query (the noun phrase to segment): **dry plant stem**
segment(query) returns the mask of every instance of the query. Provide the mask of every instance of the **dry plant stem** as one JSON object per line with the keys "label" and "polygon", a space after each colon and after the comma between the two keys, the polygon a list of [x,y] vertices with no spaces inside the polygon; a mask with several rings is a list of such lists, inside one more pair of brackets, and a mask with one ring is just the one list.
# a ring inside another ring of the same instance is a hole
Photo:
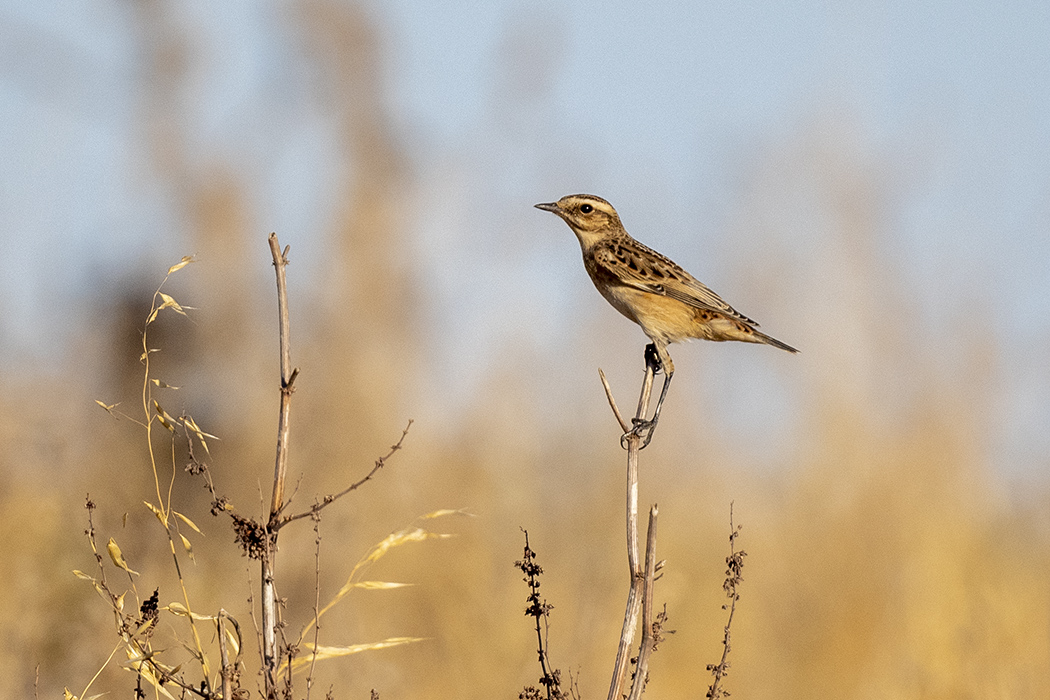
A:
{"label": "dry plant stem", "polygon": [[[627,537],[630,586],[623,624],[609,692],[608,700],[620,700],[625,683],[631,648],[637,628],[642,605],[642,588],[644,584],[644,573],[639,565],[638,546],[638,462],[641,440],[641,435],[633,434],[626,438],[628,456],[627,473]],[[647,363],[636,414],[637,419],[644,419],[647,413],[652,391],[655,371],[653,366]],[[602,374],[611,406],[619,422],[626,428]]]}
{"label": "dry plant stem", "polygon": [[262,571],[263,581],[262,586],[264,598],[262,604],[263,670],[267,699],[275,698],[277,658],[276,641],[276,607],[273,581],[272,564],[269,553],[262,562]]}
{"label": "dry plant stem", "polygon": [[654,648],[653,614],[652,613],[656,566],[656,541],[658,506],[654,505],[650,508],[647,535],[642,612],[643,628],[634,681],[629,700],[640,700],[646,686],[649,659]]}
{"label": "dry plant stem", "polygon": [[285,483],[287,468],[287,446],[289,431],[290,398],[297,369],[293,372],[291,366],[290,343],[290,330],[285,269],[288,263],[288,247],[282,254],[276,234],[272,233],[268,239],[275,266],[278,296],[279,314],[281,388],[281,401],[273,494],[271,504],[271,516],[279,513],[283,505]]}
{"label": "dry plant stem", "polygon": [[225,610],[220,608],[217,623],[220,649],[221,667],[220,677],[222,698],[225,700],[231,698],[231,679],[233,672],[232,666],[230,665],[226,639],[225,620],[227,614]]}
{"label": "dry plant stem", "polygon": [[274,573],[277,533],[274,526],[283,506],[288,454],[290,402],[294,381],[299,371],[291,369],[289,318],[285,269],[288,263],[288,247],[282,253],[276,234],[272,233],[268,240],[275,266],[278,296],[280,348],[281,394],[273,492],[267,530],[265,550],[261,562],[261,598],[264,674],[264,682],[267,699],[276,697],[276,672],[278,661],[276,632],[278,627]]}
{"label": "dry plant stem", "polygon": [[[526,615],[534,617],[537,641],[538,657],[541,668],[542,678],[541,682],[545,687],[548,700],[552,698],[557,691],[556,681],[558,672],[553,670],[548,657],[549,621],[548,614],[551,607],[539,595],[539,576],[542,572],[541,568],[536,562],[536,556],[529,546],[528,531],[523,529],[525,537],[525,555],[520,564],[530,590],[529,600],[530,604],[526,611]],[[552,679],[556,683],[547,683]]]}

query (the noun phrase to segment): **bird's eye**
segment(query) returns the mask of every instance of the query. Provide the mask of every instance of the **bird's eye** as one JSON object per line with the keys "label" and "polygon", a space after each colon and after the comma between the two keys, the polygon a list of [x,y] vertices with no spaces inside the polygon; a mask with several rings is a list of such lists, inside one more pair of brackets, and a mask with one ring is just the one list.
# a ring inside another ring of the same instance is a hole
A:
{"label": "bird's eye", "polygon": [[582,214],[590,214],[593,210],[593,206],[589,204],[584,204],[579,207]]}

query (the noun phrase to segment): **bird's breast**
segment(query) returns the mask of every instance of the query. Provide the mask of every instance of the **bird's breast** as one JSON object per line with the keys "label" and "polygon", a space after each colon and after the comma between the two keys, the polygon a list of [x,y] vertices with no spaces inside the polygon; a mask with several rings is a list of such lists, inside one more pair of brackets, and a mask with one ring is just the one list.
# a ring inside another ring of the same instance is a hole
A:
{"label": "bird's breast", "polygon": [[652,339],[666,343],[673,343],[697,336],[696,310],[680,301],[620,284],[599,285],[596,280],[596,286],[604,298],[623,315],[641,326],[646,335]]}

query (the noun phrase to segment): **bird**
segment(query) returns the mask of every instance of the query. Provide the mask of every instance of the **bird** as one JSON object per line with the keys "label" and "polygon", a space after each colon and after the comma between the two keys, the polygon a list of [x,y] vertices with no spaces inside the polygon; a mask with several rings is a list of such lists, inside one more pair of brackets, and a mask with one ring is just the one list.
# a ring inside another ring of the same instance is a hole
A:
{"label": "bird", "polygon": [[694,339],[717,341],[737,341],[764,344],[792,353],[798,353],[797,349],[758,330],[758,323],[738,312],[714,292],[669,258],[635,240],[625,229],[614,207],[602,197],[586,194],[566,195],[555,202],[535,204],[535,208],[555,214],[565,221],[575,234],[581,247],[585,269],[600,294],[622,315],[638,324],[652,342],[646,349],[647,364],[651,364],[656,372],[663,370],[665,378],[652,420],[634,418],[634,427],[622,437],[645,434],[643,449],[651,441],[674,371],[674,364],[667,348],[669,344]]}

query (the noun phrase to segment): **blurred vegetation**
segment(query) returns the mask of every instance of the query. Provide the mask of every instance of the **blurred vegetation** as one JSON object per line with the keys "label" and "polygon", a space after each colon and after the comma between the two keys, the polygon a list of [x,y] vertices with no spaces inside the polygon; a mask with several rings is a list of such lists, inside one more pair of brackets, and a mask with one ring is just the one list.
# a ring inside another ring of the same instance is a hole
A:
{"label": "blurred vegetation", "polygon": [[[1025,698],[1050,696],[1050,543],[1040,516],[1012,507],[998,489],[981,427],[994,409],[994,335],[978,325],[959,329],[949,356],[934,351],[913,317],[886,243],[889,200],[878,177],[833,136],[792,145],[756,168],[747,188],[753,201],[728,231],[742,259],[726,261],[739,290],[766,305],[743,309],[804,350],[798,361],[718,346],[688,349],[679,374],[712,375],[675,385],[658,438],[642,458],[642,501],[661,504],[659,555],[669,561],[656,594],[669,605],[671,637],[653,658],[650,695],[697,698],[710,681],[705,666],[720,656],[723,563],[731,500],[748,555],[726,685],[738,698]],[[395,463],[322,518],[322,599],[330,598],[368,547],[419,515],[440,508],[465,508],[479,517],[444,524],[460,536],[386,557],[376,578],[419,584],[397,591],[355,592],[323,621],[322,644],[348,644],[404,635],[429,638],[428,642],[321,664],[316,688],[359,699],[376,687],[384,697],[510,698],[538,675],[523,586],[511,563],[520,556],[522,525],[543,557],[545,598],[553,604],[550,654],[555,665],[578,674],[584,697],[602,697],[608,680],[627,586],[622,521],[622,456],[593,365],[601,356],[622,403],[631,399],[642,371],[640,334],[619,348],[621,320],[609,314],[581,326],[556,359],[510,348],[462,412],[419,411],[430,372],[425,275],[412,255],[411,156],[394,131],[383,91],[383,44],[366,14],[343,3],[307,0],[289,6],[311,91],[338,133],[343,175],[332,193],[342,205],[328,225],[329,259],[317,279],[297,276],[295,232],[279,232],[291,249],[293,363],[302,369],[292,407],[291,477],[301,474],[300,505],[358,478],[397,438],[408,417],[417,421]],[[0,579],[0,672],[15,693],[30,696],[39,667],[39,696],[80,689],[115,645],[111,614],[72,570],[91,568],[83,496],[94,499],[100,542],[114,536],[147,586],[159,585],[161,604],[178,599],[162,534],[141,502],[153,489],[141,433],[97,408],[93,401],[136,403],[141,386],[139,336],[154,288],[171,260],[156,269],[129,271],[92,303],[93,324],[60,367],[0,380],[0,513],[7,526],[5,570]],[[185,222],[186,249],[200,258],[165,290],[197,311],[156,324],[153,375],[181,388],[164,402],[170,413],[189,412],[204,430],[219,435],[210,462],[218,486],[243,512],[263,511],[272,465],[277,406],[276,307],[265,241],[248,197],[249,165],[189,149],[180,107],[195,60],[192,30],[175,20],[166,2],[134,2],[144,156]],[[256,595],[257,569],[237,552],[227,523],[208,516],[208,495],[194,478],[178,473],[173,503],[205,530],[185,579],[199,611],[226,607],[250,634],[249,595]],[[724,426],[723,408],[752,369],[779,389],[776,450],[766,453]],[[293,632],[311,618],[314,534],[306,526],[284,530],[277,574]],[[815,225],[804,237],[778,223],[778,201],[804,201]],[[570,365],[571,387],[550,392],[550,364]],[[126,689],[132,676],[114,668],[94,688]],[[592,295],[581,269],[577,287]]]}

